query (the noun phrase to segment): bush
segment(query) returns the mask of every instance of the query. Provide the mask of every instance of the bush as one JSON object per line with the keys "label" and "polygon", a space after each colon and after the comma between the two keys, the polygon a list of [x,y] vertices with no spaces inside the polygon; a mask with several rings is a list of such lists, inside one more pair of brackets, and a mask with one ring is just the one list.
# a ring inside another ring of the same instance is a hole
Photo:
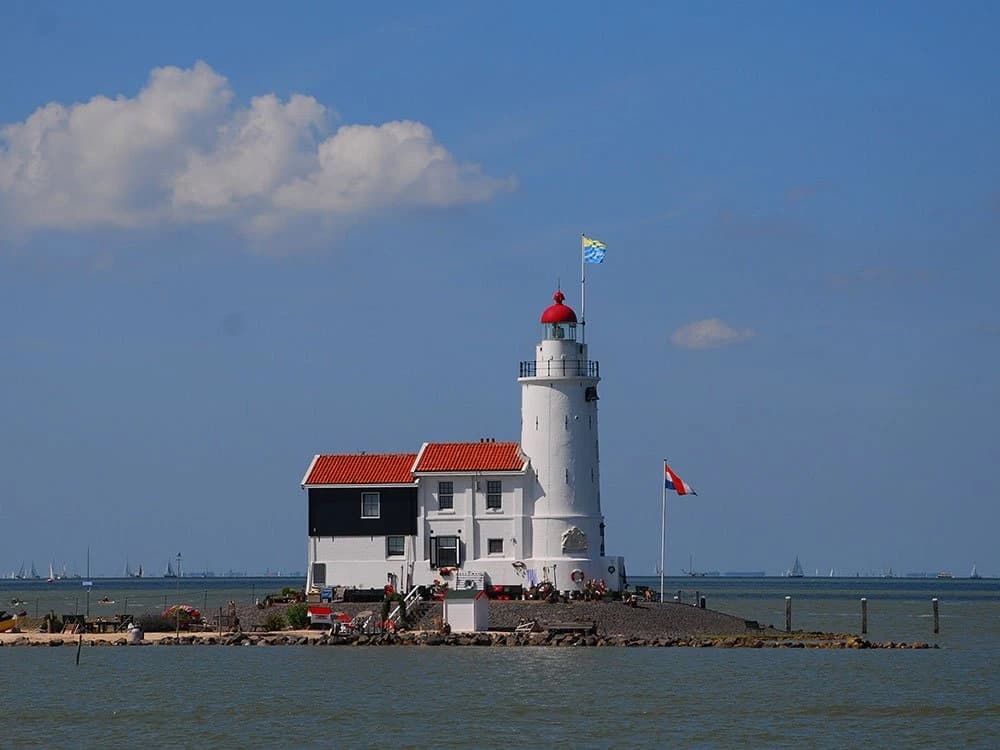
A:
{"label": "bush", "polygon": [[288,622],[292,629],[298,630],[307,628],[309,624],[308,609],[307,604],[293,604],[288,607],[285,614]]}
{"label": "bush", "polygon": [[287,623],[283,614],[279,612],[275,612],[268,615],[264,622],[264,626],[267,631],[277,631],[285,629]]}
{"label": "bush", "polygon": [[140,628],[145,632],[167,632],[174,631],[177,624],[175,618],[167,618],[158,613],[154,613],[146,612],[139,616],[137,621]]}

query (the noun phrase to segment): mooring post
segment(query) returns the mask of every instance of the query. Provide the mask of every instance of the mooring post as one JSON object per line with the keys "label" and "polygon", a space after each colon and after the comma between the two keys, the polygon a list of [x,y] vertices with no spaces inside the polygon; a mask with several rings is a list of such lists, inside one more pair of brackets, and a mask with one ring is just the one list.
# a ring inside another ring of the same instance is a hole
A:
{"label": "mooring post", "polygon": [[706,597],[702,596],[699,599],[699,605],[702,610],[706,609]]}
{"label": "mooring post", "polygon": [[683,602],[682,591],[683,590],[678,590],[677,594],[676,599],[679,602]]}
{"label": "mooring post", "polygon": [[83,631],[81,630],[78,640],[78,647],[76,653],[76,665],[79,666],[80,660],[80,654],[82,646],[83,635]]}
{"label": "mooring post", "polygon": [[867,634],[868,626],[868,615],[867,598],[862,597],[861,600],[861,634]]}
{"label": "mooring post", "polygon": [[938,635],[939,632],[939,601],[937,597],[932,598],[933,622],[933,632]]}
{"label": "mooring post", "polygon": [[786,632],[791,632],[792,610],[792,596],[785,596],[785,628]]}

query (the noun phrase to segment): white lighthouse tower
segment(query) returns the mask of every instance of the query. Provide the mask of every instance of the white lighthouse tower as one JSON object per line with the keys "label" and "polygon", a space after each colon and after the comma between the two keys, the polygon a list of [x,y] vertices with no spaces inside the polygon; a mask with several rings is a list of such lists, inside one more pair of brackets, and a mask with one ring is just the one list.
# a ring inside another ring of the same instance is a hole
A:
{"label": "white lighthouse tower", "polygon": [[537,483],[531,515],[531,559],[525,562],[533,569],[539,570],[561,590],[579,590],[586,580],[604,580],[610,589],[619,590],[624,582],[623,558],[605,556],[604,532],[605,528],[600,501],[598,409],[599,362],[588,360],[587,345],[577,339],[577,318],[561,291],[556,291],[552,305],[541,314],[542,339],[536,347],[534,360],[521,362],[519,381],[522,387],[522,417],[521,448],[531,462]]}

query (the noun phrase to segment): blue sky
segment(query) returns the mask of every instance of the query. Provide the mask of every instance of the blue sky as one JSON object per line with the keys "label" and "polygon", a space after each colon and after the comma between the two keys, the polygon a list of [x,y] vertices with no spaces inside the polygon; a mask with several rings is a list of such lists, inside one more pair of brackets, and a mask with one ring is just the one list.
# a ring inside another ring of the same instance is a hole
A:
{"label": "blue sky", "polygon": [[171,4],[167,10],[122,3],[89,7],[35,2],[6,4],[0,28],[0,572],[31,561],[82,568],[89,544],[95,573],[118,574],[126,559],[155,570],[180,551],[189,569],[305,569],[305,498],[297,483],[314,452],[415,451],[424,440],[518,439],[520,400],[516,363],[531,356],[541,313],[560,278],[570,305],[578,306],[579,233],[606,241],[609,257],[588,276],[588,341],[601,366],[602,493],[610,553],[626,553],[631,573],[653,572],[659,552],[660,463],[664,456],[700,496],[669,501],[667,567],[782,572],[798,555],[809,572],[952,571],[1000,574],[996,424],[1000,415],[1000,320],[995,289],[1000,267],[1000,62],[993,34],[1000,16],[995,4],[695,4],[451,5]]}

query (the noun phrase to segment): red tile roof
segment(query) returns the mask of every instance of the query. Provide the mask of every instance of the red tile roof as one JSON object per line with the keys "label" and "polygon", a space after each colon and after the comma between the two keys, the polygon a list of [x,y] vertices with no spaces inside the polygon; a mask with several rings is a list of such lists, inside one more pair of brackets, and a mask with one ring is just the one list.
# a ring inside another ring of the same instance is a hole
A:
{"label": "red tile roof", "polygon": [[411,470],[417,454],[350,454],[346,455],[317,455],[302,484],[408,484],[414,482]]}
{"label": "red tile roof", "polygon": [[427,443],[422,451],[415,472],[457,472],[480,471],[520,471],[524,468],[525,460],[520,453],[519,444],[515,442],[478,442],[474,443]]}

